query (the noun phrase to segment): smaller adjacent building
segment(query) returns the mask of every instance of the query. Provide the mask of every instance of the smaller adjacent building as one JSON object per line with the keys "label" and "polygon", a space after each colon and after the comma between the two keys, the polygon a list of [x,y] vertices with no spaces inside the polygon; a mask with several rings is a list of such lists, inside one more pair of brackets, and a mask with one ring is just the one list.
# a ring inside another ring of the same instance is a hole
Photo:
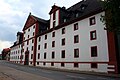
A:
{"label": "smaller adjacent building", "polygon": [[11,62],[20,63],[20,62],[22,58],[22,47],[23,33],[22,32],[18,32],[17,35],[17,39],[15,43],[14,41],[14,45],[9,48],[11,48],[10,55],[10,60]]}
{"label": "smaller adjacent building", "polygon": [[9,60],[10,58],[10,48],[5,48],[4,50],[3,48],[2,55],[2,60]]}
{"label": "smaller adjacent building", "polygon": [[2,54],[0,54],[0,60],[2,60]]}

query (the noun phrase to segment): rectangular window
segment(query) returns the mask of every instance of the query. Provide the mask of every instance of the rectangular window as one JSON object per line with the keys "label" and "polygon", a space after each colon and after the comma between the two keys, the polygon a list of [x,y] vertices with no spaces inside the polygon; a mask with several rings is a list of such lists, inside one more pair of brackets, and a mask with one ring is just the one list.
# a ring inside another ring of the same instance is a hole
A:
{"label": "rectangular window", "polygon": [[44,59],[46,59],[46,53],[44,53]]}
{"label": "rectangular window", "polygon": [[91,49],[91,57],[97,57],[97,46],[92,46]]}
{"label": "rectangular window", "polygon": [[74,67],[79,67],[79,64],[78,63],[74,63]]}
{"label": "rectangular window", "polygon": [[74,37],[74,43],[79,43],[79,37],[80,36],[76,35]]}
{"label": "rectangular window", "polygon": [[33,54],[31,54],[31,59],[33,59]]}
{"label": "rectangular window", "polygon": [[90,33],[90,39],[92,40],[96,40],[97,38],[96,34],[96,30],[92,31]]}
{"label": "rectangular window", "polygon": [[53,13],[53,20],[55,20],[56,15],[57,14]]}
{"label": "rectangular window", "polygon": [[41,38],[40,36],[39,39],[39,43],[41,39]]}
{"label": "rectangular window", "polygon": [[61,63],[61,67],[64,67],[66,65],[63,63]]}
{"label": "rectangular window", "polygon": [[35,26],[35,24],[33,27],[34,30]]}
{"label": "rectangular window", "polygon": [[27,42],[27,45],[29,45],[29,39]]}
{"label": "rectangular window", "polygon": [[33,31],[33,35],[34,37],[34,33]]}
{"label": "rectangular window", "polygon": [[51,62],[51,66],[54,66],[54,62]]}
{"label": "rectangular window", "polygon": [[91,68],[97,68],[98,67],[97,63],[91,63]]}
{"label": "rectangular window", "polygon": [[52,52],[52,59],[56,58],[55,57],[55,52]]}
{"label": "rectangular window", "polygon": [[46,64],[46,62],[43,62],[44,67]]}
{"label": "rectangular window", "polygon": [[65,58],[65,50],[62,50],[61,53],[61,58]]}
{"label": "rectangular window", "polygon": [[34,43],[34,39],[32,39],[32,43]]}
{"label": "rectangular window", "polygon": [[62,34],[65,34],[65,28],[62,28]]}
{"label": "rectangular window", "polygon": [[33,45],[31,50],[33,51]]}
{"label": "rectangular window", "polygon": [[38,45],[38,50],[40,50],[40,45]]}
{"label": "rectangular window", "polygon": [[52,37],[55,37],[55,32],[53,32],[52,35]]}
{"label": "rectangular window", "polygon": [[79,49],[74,49],[74,58],[79,58]]}
{"label": "rectangular window", "polygon": [[54,21],[53,24],[53,29],[56,25],[56,21]]}
{"label": "rectangular window", "polygon": [[37,65],[39,65],[39,62],[37,62]]}
{"label": "rectangular window", "polygon": [[29,34],[28,37],[29,39]]}
{"label": "rectangular window", "polygon": [[55,47],[55,41],[52,41],[52,47]]}
{"label": "rectangular window", "polygon": [[78,30],[78,23],[75,23],[74,26],[74,30]]}
{"label": "rectangular window", "polygon": [[38,53],[38,59],[40,59],[40,53]]}
{"label": "rectangular window", "polygon": [[45,41],[47,39],[47,35],[45,35]]}
{"label": "rectangular window", "polygon": [[90,23],[90,25],[92,25],[96,24],[95,17],[93,17],[89,19]]}
{"label": "rectangular window", "polygon": [[44,44],[44,49],[48,48],[47,47],[47,43]]}
{"label": "rectangular window", "polygon": [[63,38],[62,41],[62,46],[66,45],[65,44],[65,38]]}
{"label": "rectangular window", "polygon": [[28,33],[30,30],[31,29],[28,29]]}

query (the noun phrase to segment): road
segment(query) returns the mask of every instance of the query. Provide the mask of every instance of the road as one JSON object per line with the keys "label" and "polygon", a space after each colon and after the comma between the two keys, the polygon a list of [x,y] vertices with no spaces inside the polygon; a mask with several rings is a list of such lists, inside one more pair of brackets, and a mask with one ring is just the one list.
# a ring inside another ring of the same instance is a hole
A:
{"label": "road", "polygon": [[103,76],[90,75],[86,74],[82,74],[74,73],[66,72],[51,70],[44,69],[33,67],[26,66],[15,64],[13,64],[9,62],[0,60],[0,80],[120,80],[120,78],[107,77]]}

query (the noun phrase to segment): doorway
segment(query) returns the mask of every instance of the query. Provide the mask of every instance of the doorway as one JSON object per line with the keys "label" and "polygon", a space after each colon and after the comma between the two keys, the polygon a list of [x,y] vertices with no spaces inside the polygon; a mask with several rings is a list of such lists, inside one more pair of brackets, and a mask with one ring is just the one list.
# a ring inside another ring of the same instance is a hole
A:
{"label": "doorway", "polygon": [[29,51],[26,51],[25,54],[25,60],[24,65],[29,65]]}

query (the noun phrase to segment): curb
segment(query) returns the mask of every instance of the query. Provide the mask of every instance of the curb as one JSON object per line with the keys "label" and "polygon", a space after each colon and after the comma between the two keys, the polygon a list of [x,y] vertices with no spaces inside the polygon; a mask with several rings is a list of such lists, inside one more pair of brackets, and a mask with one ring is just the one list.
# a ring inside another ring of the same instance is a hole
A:
{"label": "curb", "polygon": [[47,70],[57,71],[66,72],[74,73],[81,74],[91,75],[98,76],[103,76],[107,77],[120,78],[120,74],[112,74],[104,73],[100,72],[102,73],[99,72],[87,71],[81,71],[75,70],[63,69],[50,67],[46,67],[34,66],[25,65],[14,63],[7,61],[8,62],[12,64],[23,66],[35,68]]}

